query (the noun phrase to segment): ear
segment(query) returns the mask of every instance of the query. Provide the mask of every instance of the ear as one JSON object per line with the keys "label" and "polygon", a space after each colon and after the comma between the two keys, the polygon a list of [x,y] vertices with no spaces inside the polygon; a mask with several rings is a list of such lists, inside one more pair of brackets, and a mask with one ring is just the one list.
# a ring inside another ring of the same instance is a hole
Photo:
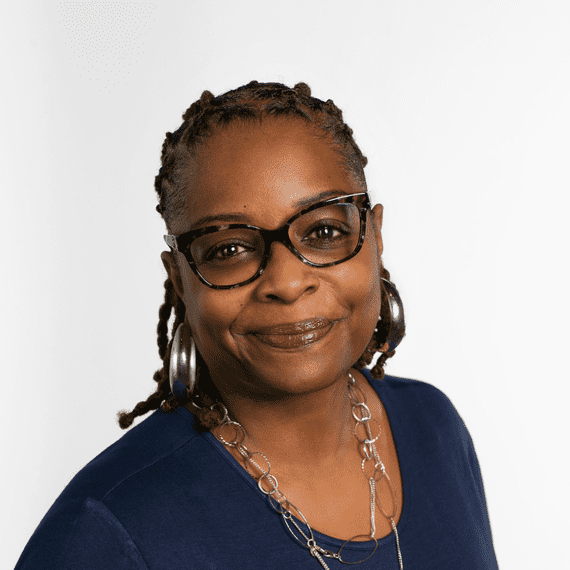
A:
{"label": "ear", "polygon": [[383,207],[381,204],[377,204],[370,212],[370,216],[375,236],[375,240],[377,245],[378,259],[379,265],[381,265],[381,256],[383,252],[383,244],[381,230],[382,230],[383,212]]}
{"label": "ear", "polygon": [[166,271],[170,279],[173,283],[176,292],[180,299],[184,300],[184,291],[183,282],[179,268],[180,266],[177,257],[174,255],[182,255],[177,252],[174,253],[165,251],[161,253],[161,258]]}

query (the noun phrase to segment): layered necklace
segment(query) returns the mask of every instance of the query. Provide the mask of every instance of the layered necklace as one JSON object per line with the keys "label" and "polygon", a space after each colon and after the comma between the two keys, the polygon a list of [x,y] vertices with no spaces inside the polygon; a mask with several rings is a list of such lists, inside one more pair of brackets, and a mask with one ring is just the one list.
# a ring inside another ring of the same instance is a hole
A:
{"label": "layered necklace", "polygon": [[[324,558],[332,558],[346,564],[357,564],[365,561],[374,554],[378,546],[378,541],[375,537],[376,531],[375,513],[377,503],[384,517],[389,519],[395,536],[399,568],[403,570],[403,565],[398,533],[394,519],[399,507],[395,488],[377,451],[375,444],[380,434],[380,425],[372,416],[366,402],[366,396],[349,372],[348,395],[352,408],[352,415],[355,421],[354,433],[359,445],[359,450],[362,456],[361,468],[368,481],[370,492],[370,534],[355,536],[344,542],[336,554],[318,545],[314,537],[313,531],[305,517],[286,497],[284,493],[278,489],[278,481],[271,471],[270,461],[264,454],[258,451],[251,451],[245,446],[246,431],[240,423],[229,418],[227,409],[220,401],[210,408],[220,414],[218,425],[215,429],[215,435],[226,447],[235,449],[243,457],[246,470],[256,481],[261,492],[266,495],[270,504],[277,513],[281,515],[291,535],[315,557],[324,569],[330,570]],[[347,544],[360,538],[373,540],[375,545],[371,553],[364,559],[354,562],[343,559],[341,553]],[[387,513],[377,492],[382,483],[392,495],[391,508]],[[376,426],[374,435],[372,426]]]}

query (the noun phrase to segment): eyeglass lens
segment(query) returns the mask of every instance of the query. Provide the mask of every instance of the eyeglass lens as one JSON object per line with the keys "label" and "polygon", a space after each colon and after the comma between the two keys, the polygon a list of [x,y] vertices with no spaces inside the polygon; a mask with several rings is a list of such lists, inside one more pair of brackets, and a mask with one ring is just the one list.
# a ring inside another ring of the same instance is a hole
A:
{"label": "eyeglass lens", "polygon": [[[311,211],[296,219],[289,228],[289,236],[293,246],[307,261],[322,265],[341,262],[352,255],[358,245],[360,229],[360,210],[355,204],[347,203],[326,205]],[[239,228],[219,231],[204,235],[194,240],[191,245],[191,255],[200,274],[213,285],[229,286],[247,281],[257,273],[264,259],[265,245],[262,235],[256,230]]]}

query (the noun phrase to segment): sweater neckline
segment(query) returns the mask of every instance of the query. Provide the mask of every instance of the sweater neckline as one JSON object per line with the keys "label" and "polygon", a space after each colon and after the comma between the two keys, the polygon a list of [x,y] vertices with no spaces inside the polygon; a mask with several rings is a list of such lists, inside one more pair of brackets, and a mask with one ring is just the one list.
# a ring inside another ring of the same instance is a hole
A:
{"label": "sweater neckline", "polygon": [[[400,424],[397,420],[398,416],[395,403],[390,397],[389,390],[385,390],[387,377],[382,381],[378,381],[370,376],[368,369],[362,369],[361,373],[366,377],[372,387],[376,391],[384,406],[394,441],[401,475],[403,491],[403,503],[401,516],[396,526],[400,537],[404,531],[410,508],[410,491],[408,465],[402,460],[404,454],[398,451],[404,448],[403,436]],[[250,476],[220,441],[208,430],[199,434],[205,438],[224,459],[229,465],[247,484],[256,496],[266,504],[268,500],[266,495],[261,492],[254,478]],[[346,541],[322,533],[313,529],[314,536],[318,543],[323,543],[338,550]],[[374,542],[370,541],[363,541],[346,544],[345,549],[356,550],[370,550]],[[394,533],[392,532],[386,536],[378,540],[378,548],[394,544]],[[196,419],[187,408],[179,408],[186,413]],[[304,524],[295,517],[299,524]]]}

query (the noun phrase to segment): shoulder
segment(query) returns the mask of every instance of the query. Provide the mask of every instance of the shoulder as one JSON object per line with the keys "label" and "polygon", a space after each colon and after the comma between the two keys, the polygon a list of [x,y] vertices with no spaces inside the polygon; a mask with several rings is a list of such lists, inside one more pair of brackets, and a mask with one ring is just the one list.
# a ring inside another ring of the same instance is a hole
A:
{"label": "shoulder", "polygon": [[387,375],[380,381],[371,377],[367,369],[361,370],[377,393],[385,406],[391,425],[407,442],[415,441],[416,449],[429,449],[433,453],[446,453],[450,459],[461,457],[469,464],[480,484],[480,472],[473,441],[466,425],[455,406],[444,392],[432,384],[418,380]]}
{"label": "shoulder", "polygon": [[187,409],[178,409],[168,413],[159,409],[127,432],[114,443],[104,450],[80,470],[65,489],[60,498],[70,498],[89,497],[102,501],[110,494],[123,485],[128,485],[133,478],[143,476],[144,472],[154,468],[163,462],[167,462],[182,449],[200,438],[197,430],[194,416]]}
{"label": "shoulder", "polygon": [[361,371],[379,395],[393,399],[405,401],[421,407],[422,406],[428,407],[433,410],[434,406],[448,412],[456,410],[450,400],[444,392],[435,386],[427,382],[419,380],[390,375],[385,375],[382,380],[377,380],[372,377],[368,369],[362,369]]}
{"label": "shoulder", "polygon": [[[106,544],[103,552],[130,551],[129,558],[138,556],[123,526],[125,522],[124,512],[133,512],[137,517],[135,505],[154,503],[150,498],[170,489],[170,484],[176,484],[176,478],[164,477],[164,473],[173,473],[180,478],[181,464],[192,462],[192,458],[211,453],[211,447],[196,429],[196,420],[188,410],[181,408],[168,413],[158,409],[98,455],[80,470],[57,498],[36,529],[21,557],[21,568],[35,567],[31,561],[38,559],[46,561],[73,554],[75,545],[85,544],[84,536],[99,536]],[[192,467],[185,469],[184,474],[188,477]],[[40,564],[37,568],[49,567]]]}
{"label": "shoulder", "polygon": [[68,570],[94,570],[102,568],[113,568],[117,570],[148,570],[141,552],[126,529],[106,506],[95,499],[89,497],[84,499],[69,500],[63,505],[54,506],[38,527],[22,553],[14,570],[46,570],[54,568],[64,568]]}
{"label": "shoulder", "polygon": [[449,398],[442,390],[427,382],[409,378],[387,375],[380,381],[372,378],[368,370],[361,370],[377,393],[389,412],[404,422],[411,426],[435,433],[438,437],[451,436],[470,440],[466,427],[459,413]]}
{"label": "shoulder", "polygon": [[[160,408],[128,431],[114,443],[102,451],[77,473],[57,498],[42,520],[36,532],[43,527],[51,525],[53,521],[77,516],[82,512],[84,517],[86,505],[92,505],[96,502],[109,506],[116,500],[126,496],[133,497],[140,496],[141,491],[150,480],[160,480],[159,472],[173,470],[173,465],[179,464],[181,457],[192,457],[202,445],[208,451],[211,447],[196,429],[196,419],[186,408],[179,408],[167,414]],[[167,485],[170,479],[166,478],[163,483]]]}

